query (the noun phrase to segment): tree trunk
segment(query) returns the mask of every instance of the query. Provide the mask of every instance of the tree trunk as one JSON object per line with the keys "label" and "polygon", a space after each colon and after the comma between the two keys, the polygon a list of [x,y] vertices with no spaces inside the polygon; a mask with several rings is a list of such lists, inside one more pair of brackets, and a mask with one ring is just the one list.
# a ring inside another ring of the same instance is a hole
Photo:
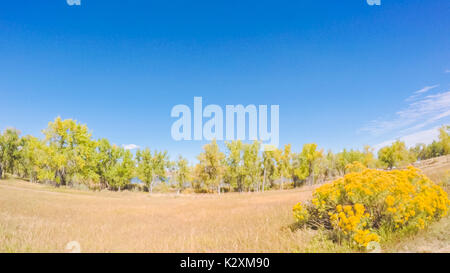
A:
{"label": "tree trunk", "polygon": [[64,173],[64,171],[62,170],[58,170],[57,173],[60,179],[60,184],[63,186],[67,185],[66,184],[66,179]]}
{"label": "tree trunk", "polygon": [[0,179],[4,178],[3,177],[3,170],[1,164],[0,166]]}
{"label": "tree trunk", "polygon": [[266,191],[265,190],[266,176],[266,169],[264,169],[264,176],[262,188],[262,192]]}
{"label": "tree trunk", "polygon": [[220,186],[219,184],[217,189],[219,196],[221,194],[220,187]]}

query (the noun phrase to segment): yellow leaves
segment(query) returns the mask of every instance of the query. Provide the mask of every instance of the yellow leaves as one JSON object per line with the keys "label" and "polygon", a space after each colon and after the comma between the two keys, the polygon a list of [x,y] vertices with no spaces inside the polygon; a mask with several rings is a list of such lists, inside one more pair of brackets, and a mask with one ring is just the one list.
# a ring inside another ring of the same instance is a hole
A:
{"label": "yellow leaves", "polygon": [[356,161],[355,162],[348,164],[345,167],[345,169],[351,172],[360,172],[367,169],[368,168],[361,163],[362,162]]}

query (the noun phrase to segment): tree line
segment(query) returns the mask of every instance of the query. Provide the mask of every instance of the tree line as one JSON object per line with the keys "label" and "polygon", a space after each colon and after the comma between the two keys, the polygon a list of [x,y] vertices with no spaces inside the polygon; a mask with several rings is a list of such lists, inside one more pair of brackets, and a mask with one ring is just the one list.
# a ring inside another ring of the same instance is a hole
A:
{"label": "tree line", "polygon": [[[388,146],[381,148],[376,156],[368,145],[362,150],[344,150],[338,153],[326,152],[313,143],[305,144],[300,152],[293,152],[289,144],[280,149],[275,148],[262,151],[260,142],[245,143],[238,140],[225,143],[226,151],[222,152],[215,140],[205,145],[202,152],[197,156],[198,163],[192,166],[186,159],[180,156],[175,160],[170,160],[167,151],[151,150],[147,148],[137,150],[134,155],[128,150],[112,144],[105,138],[94,140],[87,126],[71,119],[63,120],[59,116],[43,130],[44,138],[40,139],[29,135],[22,137],[17,129],[6,129],[0,136],[0,178],[8,173],[36,183],[51,183],[57,186],[85,185],[92,189],[101,189],[118,190],[129,189],[134,186],[152,193],[156,184],[164,184],[177,191],[212,192],[221,193],[231,191],[262,191],[318,183],[344,175],[348,172],[347,164],[358,162],[369,168],[400,168],[416,161],[450,154],[450,126],[444,126],[439,129],[439,140],[428,145],[420,144],[408,149],[403,141],[397,141]],[[136,177],[140,183],[131,183]]]}

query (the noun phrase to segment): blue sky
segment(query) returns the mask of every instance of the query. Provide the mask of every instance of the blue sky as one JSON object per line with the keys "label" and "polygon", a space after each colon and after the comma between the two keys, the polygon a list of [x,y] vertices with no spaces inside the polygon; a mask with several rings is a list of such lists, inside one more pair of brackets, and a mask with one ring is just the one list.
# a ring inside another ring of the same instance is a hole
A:
{"label": "blue sky", "polygon": [[11,126],[18,128],[25,134],[41,135],[40,130],[56,117],[73,118],[88,125],[96,138],[105,137],[118,145],[128,144],[168,150],[173,158],[180,153],[192,160],[205,142],[176,142],[171,138],[170,129],[175,120],[169,116],[172,106],[179,104],[193,105],[193,96],[202,96],[205,104],[255,104],[280,105],[280,144],[291,143],[297,152],[304,143],[314,142],[326,149],[359,148],[366,144],[377,146],[401,137],[409,143],[432,140],[436,126],[450,123],[450,0],[382,0],[381,6],[368,6],[365,0],[339,1],[312,0],[300,1],[171,1],[107,1],[81,0],[81,6],[68,6],[65,0],[39,1],[16,0],[3,2],[0,11],[0,128]]}

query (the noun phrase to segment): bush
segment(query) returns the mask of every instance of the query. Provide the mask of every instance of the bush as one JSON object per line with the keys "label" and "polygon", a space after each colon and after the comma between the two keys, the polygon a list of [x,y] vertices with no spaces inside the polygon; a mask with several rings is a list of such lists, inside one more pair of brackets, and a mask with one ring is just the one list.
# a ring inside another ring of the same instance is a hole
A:
{"label": "bush", "polygon": [[325,184],[315,190],[312,201],[304,204],[298,204],[293,208],[294,216],[298,225],[329,230],[329,235],[339,243],[346,242],[357,248],[367,247],[370,242],[379,242],[383,236],[392,232],[405,231],[416,231],[424,228],[432,222],[439,219],[447,214],[450,203],[447,193],[439,186],[435,184],[418,169],[410,167],[404,170],[396,170],[388,171],[369,169],[365,168],[356,162],[349,167],[353,170],[357,170],[329,184]]}

